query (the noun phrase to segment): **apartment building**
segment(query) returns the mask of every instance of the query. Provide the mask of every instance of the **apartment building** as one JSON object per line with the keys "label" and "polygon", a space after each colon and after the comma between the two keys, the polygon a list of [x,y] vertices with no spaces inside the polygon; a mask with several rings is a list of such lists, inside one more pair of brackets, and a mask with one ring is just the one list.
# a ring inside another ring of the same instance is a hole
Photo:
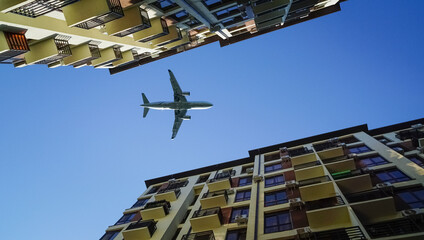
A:
{"label": "apartment building", "polygon": [[249,157],[144,181],[148,189],[117,218],[117,222],[108,227],[101,240],[140,240],[151,239],[206,240],[279,239],[424,239],[424,122],[424,118],[416,120],[371,130],[366,125],[362,125],[249,151]]}
{"label": "apartment building", "polygon": [[51,68],[62,66],[108,68],[112,74],[167,57],[214,42],[219,42],[221,47],[276,30],[335,12],[340,11],[340,3],[346,0],[10,0],[0,1],[0,63],[21,67],[36,64],[43,64]]}

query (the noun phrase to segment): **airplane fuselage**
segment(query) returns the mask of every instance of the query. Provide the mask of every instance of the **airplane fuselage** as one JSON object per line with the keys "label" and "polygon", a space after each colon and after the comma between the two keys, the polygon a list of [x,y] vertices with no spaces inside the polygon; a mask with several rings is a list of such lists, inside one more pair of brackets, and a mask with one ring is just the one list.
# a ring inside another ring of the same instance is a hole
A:
{"label": "airplane fuselage", "polygon": [[198,101],[195,101],[191,102],[155,102],[145,103],[140,106],[147,108],[161,110],[188,110],[203,109],[207,109],[212,107],[213,105],[212,104],[208,102]]}

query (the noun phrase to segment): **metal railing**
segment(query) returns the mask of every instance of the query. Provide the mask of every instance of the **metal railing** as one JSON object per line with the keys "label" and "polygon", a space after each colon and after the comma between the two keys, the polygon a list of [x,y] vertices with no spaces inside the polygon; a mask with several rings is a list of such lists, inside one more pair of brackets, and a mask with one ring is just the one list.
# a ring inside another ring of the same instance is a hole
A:
{"label": "metal railing", "polygon": [[318,209],[331,207],[335,206],[344,205],[345,203],[341,197],[340,196],[336,196],[334,197],[328,198],[305,202],[305,207],[307,211]]}
{"label": "metal railing", "polygon": [[309,167],[321,165],[322,164],[318,161],[313,161],[315,162],[310,162],[294,166],[294,170],[297,170]]}
{"label": "metal railing", "polygon": [[330,230],[326,231],[316,232],[313,233],[312,239],[319,240],[329,239],[346,240],[359,240],[366,239],[361,229],[357,226],[354,227],[344,228]]}
{"label": "metal railing", "polygon": [[178,187],[178,189],[163,189],[159,190],[156,194],[161,194],[169,192],[174,192],[176,196],[177,199],[181,193],[181,191]]}
{"label": "metal railing", "polygon": [[220,220],[222,223],[222,216],[221,209],[218,207],[214,208],[212,208],[199,210],[195,211],[193,215],[192,214],[192,218],[195,218],[207,216],[211,215],[218,214]]}
{"label": "metal railing", "polygon": [[222,195],[225,197],[226,201],[228,201],[228,195],[227,190],[219,190],[221,191],[210,192],[204,193],[202,197],[204,200],[204,198],[208,198]]}
{"label": "metal railing", "polygon": [[227,171],[216,174],[214,178],[208,180],[209,182],[210,183],[223,180],[228,179],[231,181],[231,175],[232,177],[235,173],[235,170],[230,170],[232,171]]}
{"label": "metal railing", "polygon": [[24,34],[21,34],[4,32],[5,38],[8,44],[10,50],[0,53],[0,62],[17,56],[21,54],[25,53],[29,51],[29,47],[26,39]]}
{"label": "metal railing", "polygon": [[319,177],[303,180],[299,181],[299,186],[305,186],[313,184],[325,182],[330,181],[330,178],[326,175],[324,176]]}
{"label": "metal railing", "polygon": [[147,11],[144,10],[140,8],[139,11],[140,9],[141,24],[138,25],[128,29],[121,31],[117,33],[113,34],[113,36],[123,37],[128,35],[145,29],[151,27],[151,24],[148,15]]}
{"label": "metal railing", "polygon": [[49,64],[60,60],[68,56],[72,55],[71,49],[69,44],[68,41],[71,37],[62,35],[59,35],[55,36],[54,40],[58,53],[57,55],[38,61],[34,64]]}
{"label": "metal railing", "polygon": [[14,9],[10,11],[10,12],[24,16],[34,18],[48,13],[78,1],[80,0],[36,0],[31,2],[20,7]]}
{"label": "metal railing", "polygon": [[343,144],[338,140],[340,139],[334,138],[336,139],[331,139],[326,142],[317,144],[313,144],[313,148],[318,152],[323,151],[329,149],[340,147]]}
{"label": "metal railing", "polygon": [[182,240],[215,240],[215,239],[213,231],[206,231],[204,232],[194,233],[183,235]]}
{"label": "metal railing", "polygon": [[163,207],[164,210],[166,215],[169,213],[169,209],[171,208],[170,202],[169,202],[165,200],[159,200],[161,201],[150,202],[146,204],[143,210],[151,209],[152,208]]}
{"label": "metal railing", "polygon": [[290,150],[288,150],[289,155],[290,157],[294,157],[306,154],[313,153],[313,150],[311,149],[309,149],[305,147],[296,149]]}
{"label": "metal railing", "polygon": [[122,8],[119,0],[106,0],[109,7],[109,12],[91,19],[82,23],[75,25],[75,27],[83,28],[84,29],[89,29],[102,25],[106,23],[122,17],[124,16],[123,10]]}
{"label": "metal railing", "polygon": [[366,229],[369,235],[373,238],[387,237],[407,234],[419,232],[424,232],[424,225],[422,221],[418,222],[411,218],[404,218],[400,219],[377,223],[365,226]]}
{"label": "metal railing", "polygon": [[132,223],[124,230],[129,230],[141,228],[147,227],[149,231],[151,237],[153,235],[157,228],[156,225],[157,221],[156,223],[154,220],[139,220],[139,221]]}
{"label": "metal railing", "polygon": [[384,191],[381,189],[372,189],[370,190],[364,191],[348,194],[345,195],[346,199],[351,203],[365,201],[370,200],[387,197],[391,196],[390,192]]}

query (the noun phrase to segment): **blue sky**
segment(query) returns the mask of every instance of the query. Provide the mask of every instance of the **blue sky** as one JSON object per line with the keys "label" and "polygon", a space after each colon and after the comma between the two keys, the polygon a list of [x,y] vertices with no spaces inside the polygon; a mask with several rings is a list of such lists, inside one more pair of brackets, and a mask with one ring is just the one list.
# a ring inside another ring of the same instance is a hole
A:
{"label": "blue sky", "polygon": [[[62,239],[99,239],[107,227],[115,223],[124,209],[130,207],[145,189],[144,180],[231,160],[248,157],[248,150],[366,123],[371,129],[423,117],[424,32],[421,10],[424,6],[424,1],[418,0],[400,4],[393,0],[351,0],[341,4],[343,11],[221,48],[215,43],[183,53],[112,76],[105,70],[65,67],[50,69],[44,66],[33,66],[17,69],[7,65],[0,65],[0,189],[0,230],[3,239]],[[209,110],[191,111],[192,120],[184,122],[176,139],[170,140],[173,121],[173,112],[151,110],[147,118],[142,120],[141,92],[145,92],[150,101],[173,100],[167,69],[172,69],[184,91],[192,91],[189,100],[211,101],[215,106]]]}

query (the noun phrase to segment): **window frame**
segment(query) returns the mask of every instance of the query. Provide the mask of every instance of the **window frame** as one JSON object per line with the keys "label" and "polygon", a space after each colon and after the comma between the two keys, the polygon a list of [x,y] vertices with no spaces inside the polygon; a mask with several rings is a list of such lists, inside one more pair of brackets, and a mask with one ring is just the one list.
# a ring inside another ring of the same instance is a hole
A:
{"label": "window frame", "polygon": [[[285,184],[286,181],[285,180],[284,174],[279,174],[281,175],[277,175],[266,177],[265,180],[265,188],[276,186],[280,185]],[[275,179],[279,177],[282,177],[283,179],[283,181],[281,182],[276,182]],[[269,179],[274,179],[273,183],[271,184],[267,184],[267,180],[271,180]]]}
{"label": "window frame", "polygon": [[[277,190],[279,191],[275,191],[264,193],[264,207],[274,206],[277,205],[281,204],[288,203],[289,199],[288,201],[287,191],[285,190]],[[278,200],[276,195],[280,193],[284,193],[285,195],[285,199]],[[274,196],[275,200],[271,201],[267,201],[267,196]]]}
{"label": "window frame", "polygon": [[[373,151],[371,148],[366,145],[361,145],[359,146],[349,147],[348,149],[350,153],[359,154],[360,154]],[[361,148],[365,148],[363,147],[367,148],[366,151],[362,150],[359,149]],[[358,149],[354,152],[350,151],[353,149]]]}
{"label": "window frame", "polygon": [[[279,232],[281,232],[291,230],[293,229],[293,224],[290,212],[288,211],[279,211],[281,212],[265,213],[264,216],[264,234]],[[267,226],[267,219],[271,218],[272,217],[277,217],[276,219],[277,225],[275,225]],[[281,223],[280,225],[280,215],[284,215],[288,216],[289,223]],[[277,227],[277,230],[275,231],[267,231],[267,228],[274,228]],[[290,227],[288,228],[280,229],[281,226],[286,226],[286,225]]]}
{"label": "window frame", "polygon": [[[238,185],[239,187],[244,186],[248,186],[252,184],[252,176],[247,176],[249,177],[243,177],[239,178]],[[241,183],[242,180],[245,180],[246,178],[247,182],[242,184]]]}
{"label": "window frame", "polygon": [[[386,160],[386,159],[379,155],[372,155],[370,156],[364,157],[357,160],[357,164],[362,168],[369,167],[377,166],[387,164],[391,163],[390,162]],[[373,163],[370,164],[360,164],[364,161],[368,159],[368,160]],[[379,158],[383,160],[384,161],[378,162],[374,161],[376,160],[374,159]]]}
{"label": "window frame", "polygon": [[[282,162],[277,163],[268,165],[266,165],[264,167],[264,173],[268,173],[277,171],[282,170],[284,169],[282,165]],[[268,167],[272,167],[272,169],[271,170],[267,170]],[[275,168],[275,166],[280,166],[280,168]]]}
{"label": "window frame", "polygon": [[239,216],[246,214],[248,218],[249,214],[249,206],[242,206],[240,207],[233,207],[231,211],[230,220],[229,222],[231,223],[235,223],[236,216],[241,215]]}
{"label": "window frame", "polygon": [[[400,170],[396,168],[390,168],[381,171],[375,172],[375,175],[378,180],[383,183],[384,182],[389,182],[393,184],[394,183],[408,181],[412,180],[412,178],[407,175]],[[382,175],[385,174],[391,178],[389,179],[383,179],[378,176],[381,175]],[[394,176],[394,172],[398,172],[399,175],[399,173],[404,176],[400,177]],[[402,180],[402,179],[406,179],[407,180]]]}
{"label": "window frame", "polygon": [[[238,202],[247,201],[251,199],[251,189],[246,189],[248,190],[241,190],[236,192],[234,202]],[[243,195],[243,197],[241,198],[237,198],[237,195],[242,193]],[[250,193],[248,195],[250,196],[246,197],[246,193]]]}

